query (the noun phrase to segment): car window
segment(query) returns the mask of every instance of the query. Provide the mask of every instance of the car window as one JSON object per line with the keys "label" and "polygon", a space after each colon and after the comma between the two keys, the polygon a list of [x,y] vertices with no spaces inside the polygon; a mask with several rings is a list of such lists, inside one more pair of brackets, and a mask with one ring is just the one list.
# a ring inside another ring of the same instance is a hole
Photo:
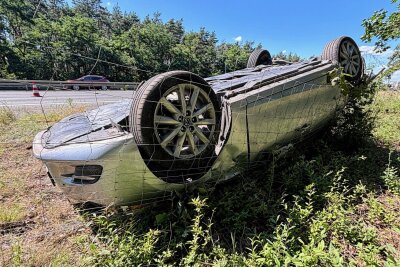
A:
{"label": "car window", "polygon": [[91,79],[91,77],[89,76],[85,76],[83,80],[86,81],[90,81]]}
{"label": "car window", "polygon": [[92,76],[92,80],[100,80],[101,78],[102,77],[98,77],[94,76],[93,78]]}

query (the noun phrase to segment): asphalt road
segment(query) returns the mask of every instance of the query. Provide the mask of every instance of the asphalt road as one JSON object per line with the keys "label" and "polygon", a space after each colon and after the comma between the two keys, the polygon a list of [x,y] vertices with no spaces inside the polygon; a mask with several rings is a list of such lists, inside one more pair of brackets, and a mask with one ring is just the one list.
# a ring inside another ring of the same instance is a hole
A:
{"label": "asphalt road", "polygon": [[102,105],[119,101],[125,99],[131,99],[133,95],[134,91],[103,91],[99,90],[93,91],[86,90],[74,91],[40,91],[41,98],[32,96],[32,91],[20,91],[0,90],[0,107],[19,108],[17,107],[36,108],[47,107],[73,104],[96,105]]}

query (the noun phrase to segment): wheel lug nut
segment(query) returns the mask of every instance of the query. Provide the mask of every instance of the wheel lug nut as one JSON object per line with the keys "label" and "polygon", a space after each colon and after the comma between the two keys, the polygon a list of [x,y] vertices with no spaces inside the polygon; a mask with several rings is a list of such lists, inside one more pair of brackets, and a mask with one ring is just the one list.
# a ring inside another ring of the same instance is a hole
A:
{"label": "wheel lug nut", "polygon": [[192,122],[196,122],[196,117],[193,117],[192,120]]}
{"label": "wheel lug nut", "polygon": [[181,127],[181,131],[184,132],[186,131],[186,128],[185,127]]}
{"label": "wheel lug nut", "polygon": [[186,111],[186,116],[190,116],[190,111]]}

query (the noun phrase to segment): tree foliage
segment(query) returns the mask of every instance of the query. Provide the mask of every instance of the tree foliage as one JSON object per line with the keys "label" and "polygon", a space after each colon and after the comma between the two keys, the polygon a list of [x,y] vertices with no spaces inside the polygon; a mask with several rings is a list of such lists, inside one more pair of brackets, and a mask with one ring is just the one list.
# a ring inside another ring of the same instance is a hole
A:
{"label": "tree foliage", "polygon": [[275,55],[273,55],[273,58],[278,59],[285,60],[291,62],[297,62],[301,60],[300,56],[299,56],[295,53],[290,52],[288,53],[282,51]]}
{"label": "tree foliage", "polygon": [[[375,48],[377,52],[383,52],[387,50],[392,46],[389,44],[393,41],[397,41],[400,37],[400,3],[398,3],[398,0],[392,0],[391,2],[396,5],[396,11],[388,15],[388,11],[382,9],[378,11],[374,12],[372,16],[364,20],[362,24],[364,26],[365,32],[361,39],[364,41],[370,42],[375,40]],[[400,45],[398,44],[394,49],[394,53],[391,55],[389,63],[389,68],[386,74],[389,75],[398,70],[400,70]]]}
{"label": "tree foliage", "polygon": [[101,0],[73,0],[71,6],[64,0],[1,0],[0,8],[0,77],[4,78],[64,80],[91,73],[104,75],[114,81],[141,81],[161,72],[177,69],[189,70],[202,76],[207,76],[244,68],[249,54],[254,48],[251,42],[241,44],[219,43],[215,33],[202,28],[197,31],[186,32],[182,20],[173,19],[163,22],[157,13],[142,20],[133,12],[122,12],[119,6],[115,6],[111,12],[101,5]]}

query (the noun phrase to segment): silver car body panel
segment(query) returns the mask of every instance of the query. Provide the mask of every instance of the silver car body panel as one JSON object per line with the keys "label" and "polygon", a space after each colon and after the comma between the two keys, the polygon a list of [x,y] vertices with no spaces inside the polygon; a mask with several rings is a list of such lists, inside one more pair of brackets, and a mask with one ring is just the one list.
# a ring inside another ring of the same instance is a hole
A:
{"label": "silver car body panel", "polygon": [[[346,100],[338,86],[333,86],[329,83],[327,74],[336,67],[329,61],[314,60],[286,66],[262,66],[213,77],[207,79],[211,86],[222,99],[223,119],[221,135],[227,137],[216,146],[217,159],[209,171],[201,178],[195,181],[189,181],[185,184],[174,184],[163,181],[148,169],[133,138],[132,134],[107,121],[121,121],[130,113],[130,103],[108,105],[83,115],[75,115],[70,118],[85,116],[92,119],[78,119],[79,122],[88,125],[79,127],[86,130],[77,130],[74,135],[65,130],[64,127],[77,128],[68,124],[69,119],[64,119],[49,129],[38,133],[34,140],[33,151],[34,155],[45,163],[52,178],[73,203],[92,202],[103,205],[117,205],[140,204],[146,201],[153,201],[169,196],[172,191],[178,190],[210,180],[218,181],[228,179],[243,171],[249,161],[255,161],[261,152],[273,150],[301,139],[324,126],[338,108],[342,107]],[[99,180],[92,184],[75,183],[72,176],[75,166],[90,165],[103,165],[103,171]],[[107,107],[118,108],[118,112],[109,112]],[[101,114],[97,118],[92,114]]]}

